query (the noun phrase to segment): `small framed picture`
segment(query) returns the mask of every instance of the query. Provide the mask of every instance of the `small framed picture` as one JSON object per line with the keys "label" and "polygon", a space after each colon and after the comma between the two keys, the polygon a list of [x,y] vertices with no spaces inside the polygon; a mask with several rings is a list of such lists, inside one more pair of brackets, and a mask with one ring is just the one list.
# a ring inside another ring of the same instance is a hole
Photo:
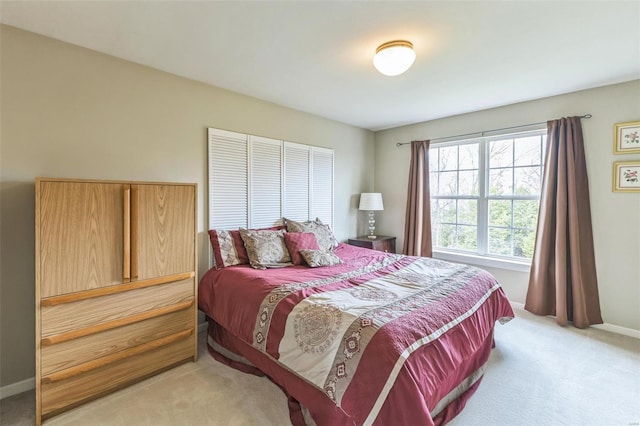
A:
{"label": "small framed picture", "polygon": [[613,163],[613,192],[640,192],[640,161],[622,161]]}
{"label": "small framed picture", "polygon": [[640,153],[640,121],[633,122],[619,123],[614,125],[614,154]]}

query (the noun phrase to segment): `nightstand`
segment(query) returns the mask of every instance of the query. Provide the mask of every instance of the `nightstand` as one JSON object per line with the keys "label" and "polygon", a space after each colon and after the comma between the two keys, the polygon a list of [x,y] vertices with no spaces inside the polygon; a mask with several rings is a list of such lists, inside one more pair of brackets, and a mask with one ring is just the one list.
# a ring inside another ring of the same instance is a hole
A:
{"label": "nightstand", "polygon": [[386,236],[378,236],[374,239],[369,238],[366,236],[362,236],[354,238],[348,240],[348,244],[365,248],[386,252],[391,253],[395,253],[395,247],[396,237]]}

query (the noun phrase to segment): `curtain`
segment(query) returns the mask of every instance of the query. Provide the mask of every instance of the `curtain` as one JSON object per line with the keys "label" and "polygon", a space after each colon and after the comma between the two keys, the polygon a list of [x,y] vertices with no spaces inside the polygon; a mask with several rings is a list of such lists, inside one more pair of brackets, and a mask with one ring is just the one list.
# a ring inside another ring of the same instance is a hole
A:
{"label": "curtain", "polygon": [[411,161],[410,165],[406,211],[404,239],[403,253],[408,255],[432,257],[430,198],[429,189],[429,140],[424,141],[412,141],[411,146]]}
{"label": "curtain", "polygon": [[534,254],[532,262],[525,309],[539,315],[555,315],[557,324],[566,325],[570,320],[577,328],[585,328],[592,324],[602,324],[597,284],[588,183],[581,124],[579,116],[548,121],[547,148]]}

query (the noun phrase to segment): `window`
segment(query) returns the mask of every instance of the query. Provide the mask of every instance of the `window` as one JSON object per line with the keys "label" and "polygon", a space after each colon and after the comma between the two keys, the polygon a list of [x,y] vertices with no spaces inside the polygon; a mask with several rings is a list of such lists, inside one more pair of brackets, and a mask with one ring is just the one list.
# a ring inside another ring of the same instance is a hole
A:
{"label": "window", "polygon": [[430,184],[432,219],[432,238],[435,251],[440,251],[527,262],[533,255],[547,131],[539,130],[532,132],[431,145],[430,151]]}

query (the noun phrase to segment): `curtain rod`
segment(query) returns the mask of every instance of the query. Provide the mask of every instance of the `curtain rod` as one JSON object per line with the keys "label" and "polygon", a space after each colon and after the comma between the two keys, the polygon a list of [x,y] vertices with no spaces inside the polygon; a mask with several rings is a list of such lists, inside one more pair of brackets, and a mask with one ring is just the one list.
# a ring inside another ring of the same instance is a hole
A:
{"label": "curtain rod", "polygon": [[[436,138],[429,140],[432,142],[447,139],[457,138],[470,136],[477,135],[484,136],[485,133],[497,132],[498,131],[508,130],[545,124],[548,122],[543,122],[533,123],[522,125],[484,131],[464,134],[452,136]],[[589,119],[593,117],[590,113],[585,115],[579,116],[579,118]],[[400,147],[399,146],[411,144],[411,142],[406,142],[402,143],[396,143],[396,146]]]}

